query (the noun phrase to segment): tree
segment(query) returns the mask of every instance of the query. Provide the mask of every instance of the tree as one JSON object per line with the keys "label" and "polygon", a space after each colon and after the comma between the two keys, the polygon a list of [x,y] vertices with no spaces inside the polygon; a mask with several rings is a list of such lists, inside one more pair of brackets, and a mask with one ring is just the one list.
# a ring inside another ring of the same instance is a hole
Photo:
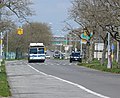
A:
{"label": "tree", "polygon": [[10,30],[11,25],[13,29],[13,26],[10,24],[14,24],[13,21],[15,19],[12,18],[11,20],[10,16],[15,15],[16,15],[19,20],[28,22],[27,18],[25,17],[32,15],[33,15],[33,13],[30,8],[29,8],[31,4],[34,4],[29,0],[0,0],[0,31],[3,32],[5,32],[3,31],[9,29]]}
{"label": "tree", "polygon": [[52,33],[50,27],[49,28],[48,24],[44,23],[32,23],[28,24],[24,24],[23,26],[23,30],[25,32],[21,35],[18,35],[17,32],[17,28],[10,33],[9,34],[9,38],[8,36],[9,42],[9,51],[15,52],[17,52],[15,51],[19,49],[20,52],[25,53],[26,53],[28,49],[29,43],[35,42],[35,43],[39,42],[40,44],[40,42],[46,44],[44,45],[49,46],[51,45]]}
{"label": "tree", "polygon": [[[119,40],[115,35],[119,33],[117,29],[120,25],[120,1],[118,0],[75,0],[72,2],[73,6],[70,11],[70,15],[75,21],[76,22],[82,26],[85,27],[89,27],[96,31],[96,33],[99,32],[97,28],[102,28],[103,31],[107,31],[106,32],[102,32],[101,31],[102,35],[106,35],[108,31],[112,37],[113,38],[117,41],[119,41]],[[107,41],[107,39],[104,40]]]}
{"label": "tree", "polygon": [[[23,21],[28,22],[27,17],[28,16],[34,15],[33,14],[33,13],[31,9],[30,10],[30,5],[33,4],[30,0],[0,0],[0,31],[6,34],[6,35],[10,35],[8,36],[12,35],[12,34],[9,32],[13,32],[13,36],[13,38],[17,38],[18,37],[14,35],[16,33],[15,30],[17,29],[12,20],[14,19],[12,18],[11,20],[10,16],[14,15],[17,16],[18,19],[23,22]],[[15,48],[15,46],[18,46],[16,45],[20,45],[22,44],[18,42],[19,44],[16,43],[18,41],[17,39],[16,41],[12,39],[13,41],[13,43],[11,42],[11,46],[9,43],[10,48],[9,46],[10,49],[14,48],[13,50],[11,51],[16,51],[14,50]],[[7,46],[7,40],[6,38],[8,37],[4,37],[4,45]],[[14,44],[14,47],[12,47],[11,48],[12,43],[13,44]],[[9,38],[10,40],[11,41],[11,38]],[[11,34],[7,34],[8,33],[9,33]],[[15,45],[15,43],[17,44]],[[2,16],[4,17],[1,17]]]}
{"label": "tree", "polygon": [[[1,8],[5,10],[6,10],[10,9],[8,10],[15,14],[18,18],[23,19],[25,19],[27,22],[26,17],[29,16],[33,15],[33,13],[30,8],[29,8],[31,4],[34,4],[29,0],[4,0],[6,1],[2,0],[1,1],[0,6],[0,10]],[[6,9],[7,8],[9,9]]]}

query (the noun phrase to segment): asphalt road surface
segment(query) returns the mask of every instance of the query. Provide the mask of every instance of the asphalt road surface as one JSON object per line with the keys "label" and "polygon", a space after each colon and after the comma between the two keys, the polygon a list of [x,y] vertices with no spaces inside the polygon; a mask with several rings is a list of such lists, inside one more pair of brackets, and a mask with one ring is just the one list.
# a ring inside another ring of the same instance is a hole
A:
{"label": "asphalt road surface", "polygon": [[[10,83],[11,83],[11,73],[16,70],[14,68],[13,64],[14,65],[18,65],[20,69],[20,64],[25,66],[29,66],[29,67],[37,72],[39,72],[46,76],[57,79],[59,81],[61,81],[71,85],[80,89],[90,94],[87,95],[87,97],[84,97],[85,94],[81,95],[83,97],[76,97],[80,95],[78,95],[78,92],[76,96],[72,97],[68,96],[70,97],[53,97],[56,98],[120,98],[120,75],[114,74],[98,71],[91,69],[83,67],[77,65],[77,63],[69,63],[69,61],[67,60],[49,60],[51,59],[47,60],[46,59],[45,63],[27,63],[27,61],[17,61],[7,62],[7,65],[8,75]],[[44,97],[35,97],[38,98],[46,98]],[[26,72],[28,67],[25,68]],[[75,89],[73,88],[72,88],[73,90]],[[9,70],[11,69],[12,71]],[[18,97],[21,98],[23,97]],[[55,82],[54,84],[56,84]],[[77,90],[75,91],[77,92]],[[26,96],[25,98],[27,98]],[[50,98],[52,98],[51,96]],[[41,83],[41,80],[40,81]],[[91,96],[92,95],[94,96]],[[95,96],[97,97],[94,97]]]}

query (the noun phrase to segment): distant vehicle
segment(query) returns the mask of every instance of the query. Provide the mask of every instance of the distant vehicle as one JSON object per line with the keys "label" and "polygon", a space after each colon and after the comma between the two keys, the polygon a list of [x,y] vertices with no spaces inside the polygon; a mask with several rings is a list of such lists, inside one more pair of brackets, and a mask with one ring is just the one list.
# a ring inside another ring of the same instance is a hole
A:
{"label": "distant vehicle", "polygon": [[50,59],[50,55],[47,54],[45,55],[46,59]]}
{"label": "distant vehicle", "polygon": [[30,43],[28,51],[28,61],[29,63],[35,61],[44,62],[45,60],[45,48],[44,50],[45,47],[43,43]]}
{"label": "distant vehicle", "polygon": [[60,53],[59,51],[55,51],[55,52],[53,56],[54,58],[61,59],[59,58],[64,59],[64,54]]}
{"label": "distant vehicle", "polygon": [[74,61],[82,62],[82,57],[80,53],[81,52],[72,52],[70,56],[70,63],[72,63]]}
{"label": "distant vehicle", "polygon": [[62,54],[55,54],[54,57],[55,58],[61,59],[59,58],[64,59],[64,55]]}
{"label": "distant vehicle", "polygon": [[54,52],[54,50],[51,50],[51,52]]}

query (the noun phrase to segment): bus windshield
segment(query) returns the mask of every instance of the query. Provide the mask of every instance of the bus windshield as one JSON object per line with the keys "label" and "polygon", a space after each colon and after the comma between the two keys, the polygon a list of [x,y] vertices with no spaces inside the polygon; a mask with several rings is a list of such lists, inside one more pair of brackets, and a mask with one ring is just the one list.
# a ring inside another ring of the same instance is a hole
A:
{"label": "bus windshield", "polygon": [[44,54],[44,48],[30,48],[30,54]]}
{"label": "bus windshield", "polygon": [[30,50],[30,54],[37,54],[37,48],[31,48]]}
{"label": "bus windshield", "polygon": [[44,54],[44,48],[38,48],[38,54]]}

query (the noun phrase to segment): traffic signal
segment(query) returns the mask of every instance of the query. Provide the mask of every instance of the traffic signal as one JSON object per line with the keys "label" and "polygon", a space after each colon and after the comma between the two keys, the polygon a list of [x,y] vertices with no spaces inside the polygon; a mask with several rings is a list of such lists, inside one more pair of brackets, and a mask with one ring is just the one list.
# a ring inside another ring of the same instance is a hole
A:
{"label": "traffic signal", "polygon": [[23,33],[23,29],[22,28],[18,28],[17,30],[17,34],[20,35],[24,34]]}

